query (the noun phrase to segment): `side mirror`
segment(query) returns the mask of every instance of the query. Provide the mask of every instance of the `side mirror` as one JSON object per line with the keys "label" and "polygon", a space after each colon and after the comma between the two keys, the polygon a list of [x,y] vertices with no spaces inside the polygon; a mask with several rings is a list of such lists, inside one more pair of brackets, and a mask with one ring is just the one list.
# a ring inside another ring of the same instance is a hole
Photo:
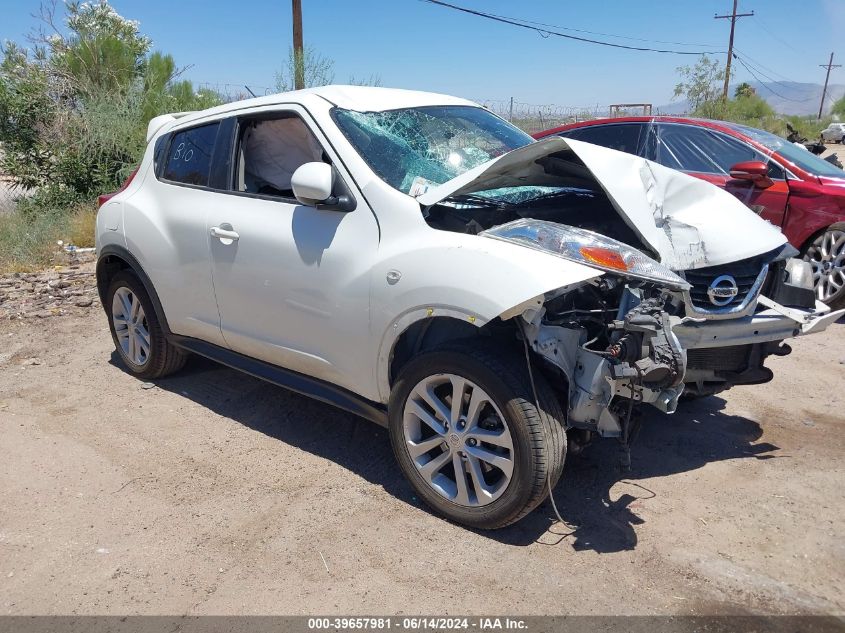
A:
{"label": "side mirror", "polygon": [[321,162],[309,162],[298,167],[291,177],[291,187],[296,198],[301,204],[314,207],[320,210],[332,210],[346,212],[354,211],[356,204],[341,179],[336,186],[340,191],[340,195],[335,195],[335,171],[331,165]]}
{"label": "side mirror", "polygon": [[768,166],[761,161],[746,161],[735,164],[731,167],[729,172],[732,179],[750,182],[756,187],[761,188],[766,188],[771,187],[774,183],[768,175]]}
{"label": "side mirror", "polygon": [[308,206],[314,206],[332,196],[334,175],[331,165],[321,162],[309,162],[298,167],[291,177],[291,186],[296,199],[301,203]]}

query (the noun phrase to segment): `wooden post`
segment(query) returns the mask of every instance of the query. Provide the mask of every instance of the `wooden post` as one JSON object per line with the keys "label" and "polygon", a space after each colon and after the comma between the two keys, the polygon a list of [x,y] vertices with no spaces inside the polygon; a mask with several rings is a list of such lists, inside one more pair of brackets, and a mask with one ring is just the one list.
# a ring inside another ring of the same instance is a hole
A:
{"label": "wooden post", "polygon": [[731,23],[730,32],[723,91],[723,99],[727,101],[728,97],[731,66],[733,54],[733,50],[735,27],[737,19],[741,17],[750,17],[754,15],[753,11],[749,13],[741,14],[737,14],[737,10],[738,0],[733,0],[733,9],[731,14],[719,16],[719,15],[714,16],[714,19],[730,19]]}
{"label": "wooden post", "polygon": [[834,65],[833,62],[834,53],[832,51],[827,65],[819,65],[822,67],[827,69],[826,77],[822,94],[818,116],[818,119],[821,119],[823,112],[824,107],[824,103],[826,96],[826,91],[828,86],[830,73],[831,69],[841,67],[841,65]]}
{"label": "wooden post", "polygon": [[304,66],[303,37],[302,19],[301,0],[292,0],[293,32],[294,68],[294,79],[295,89],[299,90],[305,88],[305,70]]}

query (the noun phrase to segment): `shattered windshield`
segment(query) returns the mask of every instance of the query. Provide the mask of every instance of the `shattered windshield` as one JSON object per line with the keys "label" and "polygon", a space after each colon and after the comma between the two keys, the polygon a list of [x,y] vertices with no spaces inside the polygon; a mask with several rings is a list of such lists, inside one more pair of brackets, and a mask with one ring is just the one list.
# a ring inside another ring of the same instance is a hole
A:
{"label": "shattered windshield", "polygon": [[413,196],[421,195],[430,188],[444,183],[496,157],[533,142],[531,137],[483,108],[470,106],[430,106],[377,112],[361,112],[337,108],[333,110],[334,119],[347,138],[378,176],[394,188]]}
{"label": "shattered windshield", "polygon": [[766,147],[771,151],[776,152],[805,171],[820,176],[839,178],[845,177],[845,172],[831,163],[800,147],[774,134],[758,129],[739,124],[729,123],[723,123]]}

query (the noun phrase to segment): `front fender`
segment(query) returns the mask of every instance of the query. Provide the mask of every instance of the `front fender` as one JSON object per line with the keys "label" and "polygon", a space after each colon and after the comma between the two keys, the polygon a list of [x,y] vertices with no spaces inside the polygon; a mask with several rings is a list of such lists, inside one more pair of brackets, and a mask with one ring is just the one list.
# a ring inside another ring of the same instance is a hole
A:
{"label": "front fender", "polygon": [[382,401],[386,401],[390,393],[389,370],[393,349],[400,336],[415,323],[426,318],[447,316],[468,322],[479,327],[499,317],[512,318],[535,303],[541,304],[545,294],[570,288],[602,275],[601,271],[521,246],[477,236],[435,231],[419,240],[400,240],[373,269],[371,326],[374,337],[379,341],[376,363],[379,394]]}

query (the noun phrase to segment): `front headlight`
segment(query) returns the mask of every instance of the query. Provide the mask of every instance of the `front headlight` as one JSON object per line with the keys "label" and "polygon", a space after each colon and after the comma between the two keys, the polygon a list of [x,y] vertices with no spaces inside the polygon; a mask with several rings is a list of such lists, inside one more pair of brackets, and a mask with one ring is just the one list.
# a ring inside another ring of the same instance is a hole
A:
{"label": "front headlight", "polygon": [[653,282],[672,290],[685,290],[691,287],[689,283],[666,267],[643,253],[623,243],[592,231],[546,221],[529,219],[520,219],[483,231],[480,235],[516,243],[556,255],[565,259],[623,276]]}

